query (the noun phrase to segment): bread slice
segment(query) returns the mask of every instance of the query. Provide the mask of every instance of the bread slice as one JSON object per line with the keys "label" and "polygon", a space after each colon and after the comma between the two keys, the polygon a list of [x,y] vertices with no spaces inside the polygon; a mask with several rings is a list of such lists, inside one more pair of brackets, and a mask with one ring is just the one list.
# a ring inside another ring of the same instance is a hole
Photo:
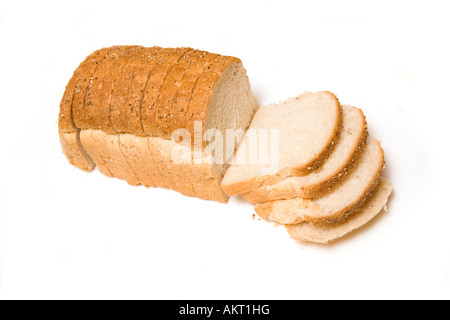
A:
{"label": "bread slice", "polygon": [[284,224],[296,224],[305,221],[311,221],[321,223],[329,223],[338,221],[352,214],[359,209],[376,185],[384,167],[384,153],[379,141],[374,140],[369,142],[355,167],[349,174],[345,180],[331,192],[320,198],[311,200],[299,198],[284,200],[270,201],[266,203],[257,205],[255,211],[260,217],[268,219]]}
{"label": "bread slice", "polygon": [[334,224],[324,225],[316,224],[312,222],[303,222],[298,224],[285,226],[291,237],[296,240],[303,241],[325,244],[338,239],[366,224],[381,212],[384,207],[386,211],[386,206],[389,197],[392,191],[392,187],[390,183],[386,178],[382,177],[379,182],[373,193],[364,204],[359,211],[343,220]]}
{"label": "bread slice", "polygon": [[108,49],[104,48],[94,52],[85,59],[75,71],[67,86],[60,104],[60,111],[58,121],[58,125],[60,140],[64,154],[71,164],[83,170],[90,172],[95,168],[95,164],[82,145],[80,141],[80,129],[74,124],[73,107],[74,102],[83,101],[79,98],[85,94],[83,94],[90,83],[89,80],[95,73],[98,67],[99,63],[103,61],[107,55]]}
{"label": "bread slice", "polygon": [[327,192],[334,186],[343,180],[361,154],[368,138],[367,125],[364,114],[361,110],[351,106],[346,105],[342,107],[343,109],[343,127],[341,132],[340,139],[331,155],[320,169],[306,176],[300,177],[290,177],[274,185],[266,186],[261,187],[251,192],[242,195],[245,200],[250,203],[264,203],[270,201],[295,198],[300,197],[306,199],[317,198]]}
{"label": "bread slice", "polygon": [[[231,164],[224,177],[222,184],[223,189],[229,196],[250,192],[262,186],[275,184],[290,176],[303,176],[319,168],[331,152],[339,137],[341,124],[341,106],[335,95],[329,92],[319,92],[315,93],[306,93],[298,97],[290,99],[282,103],[269,105],[258,110],[235,156],[235,163]],[[271,150],[269,165],[265,161],[263,153]],[[257,161],[250,160],[255,154],[259,152]],[[274,149],[274,143],[280,148]],[[270,140],[264,137],[270,135]]]}

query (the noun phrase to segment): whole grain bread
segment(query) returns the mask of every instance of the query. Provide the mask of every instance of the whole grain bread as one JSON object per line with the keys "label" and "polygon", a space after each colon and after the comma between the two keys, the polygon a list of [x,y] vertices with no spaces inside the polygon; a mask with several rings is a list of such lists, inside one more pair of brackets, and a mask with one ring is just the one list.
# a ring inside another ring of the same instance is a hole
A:
{"label": "whole grain bread", "polygon": [[[222,182],[222,188],[229,196],[251,192],[263,186],[276,184],[288,177],[306,175],[321,167],[334,148],[339,138],[342,124],[342,111],[340,103],[334,94],[325,92],[307,93],[278,104],[274,104],[263,107],[257,111],[249,129],[246,133],[243,140],[235,155],[236,163],[231,164],[226,173]],[[271,163],[267,165],[261,153],[263,149],[271,150],[270,159]],[[267,131],[277,137],[275,141],[263,138]],[[247,160],[255,154],[259,152],[257,161]],[[273,143],[278,143],[278,150],[272,150]],[[272,167],[274,159],[278,164]],[[254,144],[259,144],[256,149]]]}
{"label": "whole grain bread", "polygon": [[[258,107],[257,102],[252,93],[246,72],[239,59],[206,52],[190,48],[170,48],[131,46],[117,46],[96,51],[81,64],[69,82],[60,106],[59,125],[60,140],[65,154],[70,163],[86,171],[92,171],[96,164],[105,175],[126,180],[130,184],[169,188],[187,195],[224,202],[229,199],[219,187],[228,160],[241,140],[236,141],[236,146],[223,152],[222,161],[206,161],[212,157],[208,148],[213,142],[201,141],[201,145],[195,145],[194,137],[199,134],[202,139],[206,130],[215,129],[223,134],[228,129],[246,130]],[[172,152],[177,142],[170,139],[177,129],[186,130],[192,141],[191,145],[183,149],[191,160],[186,163],[173,163]],[[194,150],[201,153],[200,162],[194,163],[193,159]]]}
{"label": "whole grain bread", "polygon": [[366,224],[376,216],[384,209],[387,210],[386,204],[392,191],[392,186],[386,178],[382,177],[379,182],[372,195],[368,198],[364,204],[356,213],[337,223],[324,225],[311,222],[303,222],[298,224],[288,225],[285,226],[291,237],[296,240],[310,242],[325,244],[343,237],[349,233],[361,227]]}

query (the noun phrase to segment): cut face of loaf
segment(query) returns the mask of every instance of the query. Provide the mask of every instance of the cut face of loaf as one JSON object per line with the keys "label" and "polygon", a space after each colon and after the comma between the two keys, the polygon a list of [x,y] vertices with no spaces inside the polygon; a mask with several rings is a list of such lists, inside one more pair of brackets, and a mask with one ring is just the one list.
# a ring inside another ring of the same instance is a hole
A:
{"label": "cut face of loaf", "polygon": [[[246,131],[257,108],[257,102],[252,93],[246,72],[239,59],[187,48],[146,48],[138,46],[118,46],[99,50],[87,58],[75,72],[67,87],[60,107],[59,130],[63,150],[70,163],[89,172],[97,165],[102,173],[125,180],[132,185],[139,184],[169,188],[184,194],[223,202],[227,200],[220,188],[223,173],[242,136],[237,135],[232,144],[225,142],[227,130]],[[176,164],[172,158],[174,149],[180,158],[191,160]],[[178,141],[171,141],[174,136]]]}
{"label": "cut face of loaf", "polygon": [[299,197],[306,199],[317,198],[327,192],[334,186],[343,180],[361,154],[366,142],[368,134],[367,129],[367,125],[364,114],[361,110],[347,105],[342,107],[343,111],[343,125],[339,140],[334,150],[324,164],[320,169],[308,175],[301,177],[290,177],[285,179],[279,183],[273,185],[261,187],[249,193],[242,195],[245,200],[250,203],[264,203],[270,201],[288,199]]}
{"label": "cut face of loaf", "polygon": [[269,105],[258,110],[236,153],[233,164],[231,164],[224,177],[222,187],[229,196],[250,192],[262,186],[275,184],[290,176],[303,176],[319,168],[330,154],[339,138],[342,114],[340,103],[331,92],[318,92],[316,93],[306,93],[296,98],[292,98],[282,103]]}
{"label": "cut face of loaf", "polygon": [[316,224],[312,222],[303,222],[298,224],[285,226],[291,237],[296,240],[303,241],[325,244],[338,239],[366,224],[381,212],[386,206],[389,197],[392,191],[392,187],[390,183],[387,179],[382,177],[379,182],[372,195],[367,200],[359,211],[343,220],[334,224],[326,225]]}
{"label": "cut face of loaf", "polygon": [[355,167],[348,175],[344,181],[331,192],[320,198],[312,200],[297,198],[286,200],[271,201],[256,206],[255,211],[260,217],[284,224],[296,224],[305,221],[311,221],[317,223],[332,223],[340,220],[352,214],[362,206],[377,184],[380,176],[384,167],[384,153],[378,141],[373,140],[368,144]]}

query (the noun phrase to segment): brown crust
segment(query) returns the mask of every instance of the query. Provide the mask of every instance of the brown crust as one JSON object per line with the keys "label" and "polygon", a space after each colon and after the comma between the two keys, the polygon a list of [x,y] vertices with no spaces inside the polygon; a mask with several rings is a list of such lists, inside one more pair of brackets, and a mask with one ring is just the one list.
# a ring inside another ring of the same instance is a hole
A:
{"label": "brown crust", "polygon": [[[156,118],[163,117],[169,113],[167,109],[167,104],[161,104],[160,100],[158,101],[161,89],[164,85],[167,78],[171,71],[178,63],[183,56],[192,49],[186,48],[180,48],[176,49],[170,49],[166,55],[161,59],[153,70],[145,89],[142,105],[143,107],[142,119],[144,130],[144,134],[147,135],[160,137],[164,129],[169,133],[173,131],[170,127],[165,128],[160,122],[156,122]],[[158,110],[163,108],[164,112]]]}
{"label": "brown crust", "polygon": [[75,89],[73,100],[71,108],[73,120],[73,122],[76,128],[79,128],[76,121],[77,117],[83,114],[83,110],[85,105],[86,97],[89,88],[92,82],[94,76],[98,68],[103,62],[107,54],[108,49],[104,48],[105,49],[98,50],[95,55],[85,60],[82,67],[80,68],[80,72],[77,77],[77,85]]}
{"label": "brown crust", "polygon": [[[126,100],[127,96],[122,96],[122,91],[124,91],[123,84],[124,79],[121,78],[121,76],[128,65],[129,61],[133,55],[133,53],[138,47],[133,46],[127,48],[116,60],[114,65],[111,67],[112,73],[109,77],[112,79],[111,84],[109,95],[107,91],[108,99],[103,102],[105,107],[104,112],[106,112],[105,117],[107,120],[106,126],[102,130],[109,134],[113,134],[120,133],[120,131],[116,129],[116,125],[120,127],[120,119],[117,123],[117,118],[115,115],[120,115],[120,107],[121,101]],[[122,117],[126,117],[128,115],[121,115]]]}
{"label": "brown crust", "polygon": [[86,84],[86,75],[94,73],[99,63],[103,60],[106,49],[101,49],[96,51],[84,60],[77,69],[69,82],[67,86],[60,105],[60,111],[58,119],[58,127],[60,138],[60,142],[62,146],[64,154],[71,164],[85,171],[91,172],[95,167],[95,164],[81,144],[80,139],[80,130],[75,126],[73,114],[73,107],[74,103],[84,102],[85,97],[84,93]]}
{"label": "brown crust", "polygon": [[169,139],[171,138],[172,130],[169,130],[173,127],[171,123],[174,116],[174,108],[175,97],[177,94],[179,86],[186,73],[190,66],[190,62],[192,59],[196,60],[197,56],[195,49],[184,49],[183,53],[176,63],[169,68],[164,80],[158,92],[155,103],[159,107],[154,109],[154,122],[158,131],[157,136]]}
{"label": "brown crust", "polygon": [[[146,48],[138,46],[117,46],[101,49],[90,56],[81,64],[70,81],[60,107],[60,132],[74,132],[78,129],[100,129],[109,134],[122,133],[170,138],[171,132],[179,128],[187,128],[193,133],[193,121],[205,121],[208,104],[218,78],[230,63],[239,59],[200,51],[189,48]],[[73,107],[68,106],[74,89]],[[136,86],[133,85],[137,72],[139,75]],[[144,85],[142,72],[147,74]],[[142,99],[137,106],[138,96]],[[85,70],[90,65],[91,69]],[[72,111],[73,117],[69,118]]]}
{"label": "brown crust", "polygon": [[61,101],[60,106],[60,111],[58,121],[59,134],[66,133],[75,133],[77,130],[73,122],[72,111],[72,105],[75,87],[76,87],[78,74],[79,73],[78,68],[66,87],[65,92]]}
{"label": "brown crust", "polygon": [[[110,119],[116,132],[127,132],[127,128],[132,128],[133,131],[140,132],[141,128],[139,109],[142,96],[142,88],[144,84],[142,82],[142,75],[144,72],[146,67],[144,64],[143,58],[150,53],[155,53],[148,48],[140,47],[135,47],[129,50],[121,57],[127,61],[123,69],[117,76],[117,81],[112,99]],[[138,83],[137,86],[132,84],[136,79]]]}
{"label": "brown crust", "polygon": [[339,115],[335,122],[335,128],[337,128],[334,135],[330,137],[326,147],[323,152],[319,153],[310,163],[306,165],[302,168],[297,168],[291,169],[285,177],[292,176],[292,177],[299,176],[304,176],[309,174],[317,170],[322,167],[322,166],[334,150],[336,146],[339,141],[343,126],[343,110],[339,101],[337,97],[332,93],[328,91],[323,91],[329,94],[336,98],[338,105],[338,109]]}
{"label": "brown crust", "polygon": [[351,215],[359,210],[363,205],[367,199],[370,196],[377,185],[385,167],[384,152],[383,148],[381,146],[379,141],[376,141],[382,153],[382,160],[377,170],[377,174],[374,177],[371,183],[370,182],[364,192],[364,196],[357,201],[349,205],[345,208],[339,211],[335,212],[331,215],[327,217],[319,219],[314,218],[306,215],[305,217],[305,221],[310,221],[316,223],[334,223]]}
{"label": "brown crust", "polygon": [[332,95],[336,101],[336,108],[338,108],[338,117],[336,117],[334,134],[330,136],[329,140],[324,148],[322,152],[318,153],[316,157],[303,167],[291,168],[286,168],[273,175],[259,176],[252,179],[239,182],[228,185],[224,184],[221,187],[228,196],[232,196],[251,192],[263,186],[274,185],[289,177],[294,177],[305,176],[318,169],[323,165],[333,151],[339,140],[342,127],[343,112],[339,101],[335,95],[327,90],[322,92]]}
{"label": "brown crust", "polygon": [[333,191],[339,184],[343,182],[360,158],[365,148],[369,134],[366,126],[357,146],[353,152],[353,156],[345,165],[339,172],[335,177],[323,184],[318,184],[308,187],[303,190],[305,192],[301,196],[306,199],[312,199],[317,198],[323,196],[328,193]]}
{"label": "brown crust", "polygon": [[91,86],[92,90],[83,110],[82,110],[74,116],[75,123],[79,129],[97,129],[101,128],[105,133],[112,132],[109,113],[110,107],[111,95],[113,91],[114,80],[114,76],[118,68],[117,64],[121,62],[120,58],[127,49],[127,47],[114,47],[109,50],[102,64],[99,65],[96,74],[93,78]]}
{"label": "brown crust", "polygon": [[347,218],[360,211],[361,207],[364,205],[367,200],[373,193],[379,182],[382,175],[383,170],[381,170],[378,175],[373,181],[371,186],[367,189],[365,194],[360,200],[348,207],[344,210],[338,212],[326,219],[318,220],[314,220],[308,219],[305,221],[310,221],[319,224],[334,224],[346,219]]}
{"label": "brown crust", "polygon": [[172,120],[174,127],[179,128],[184,126],[189,106],[198,81],[204,70],[210,63],[210,56],[214,55],[207,52],[196,50],[187,61],[188,65],[183,78],[178,87],[178,90],[175,96],[173,106],[174,116]]}
{"label": "brown crust", "polygon": [[[149,137],[158,137],[170,140],[173,131],[179,128],[187,128],[193,137],[194,121],[205,121],[209,103],[217,82],[229,65],[239,59],[187,48],[162,48],[158,47],[146,48],[139,46],[116,46],[99,50],[87,58],[78,68],[69,82],[60,107],[59,128],[63,150],[71,163],[85,170],[91,171],[95,165],[83,147],[80,140],[80,132],[86,130],[83,134],[83,141],[101,167],[100,170],[108,176],[122,178],[133,184],[167,187],[185,194],[225,202],[229,199],[222,191],[209,165],[203,164],[194,168],[178,167],[166,161],[169,155],[163,154]],[[121,140],[121,134],[130,134],[148,139],[148,156],[153,163],[142,171],[133,161],[141,161],[135,154],[142,145],[129,145]],[[99,130],[105,134],[92,137],[94,130]],[[152,179],[143,179],[151,171]],[[207,172],[208,179],[201,180]],[[97,148],[99,143],[102,143],[101,149]]]}

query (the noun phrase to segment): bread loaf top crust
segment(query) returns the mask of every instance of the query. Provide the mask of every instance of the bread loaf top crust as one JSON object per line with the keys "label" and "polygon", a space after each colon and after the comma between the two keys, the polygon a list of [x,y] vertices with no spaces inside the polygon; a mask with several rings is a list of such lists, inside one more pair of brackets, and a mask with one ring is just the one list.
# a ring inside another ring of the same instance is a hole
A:
{"label": "bread loaf top crust", "polygon": [[69,133],[87,129],[99,129],[109,134],[128,133],[141,136],[151,136],[170,139],[173,131],[182,128],[188,129],[193,137],[194,121],[205,121],[208,111],[208,106],[218,80],[226,69],[233,63],[241,63],[240,59],[188,48],[170,48],[131,46],[116,46],[100,49],[89,56],[78,67],[66,88],[60,107],[59,124],[59,133]]}

